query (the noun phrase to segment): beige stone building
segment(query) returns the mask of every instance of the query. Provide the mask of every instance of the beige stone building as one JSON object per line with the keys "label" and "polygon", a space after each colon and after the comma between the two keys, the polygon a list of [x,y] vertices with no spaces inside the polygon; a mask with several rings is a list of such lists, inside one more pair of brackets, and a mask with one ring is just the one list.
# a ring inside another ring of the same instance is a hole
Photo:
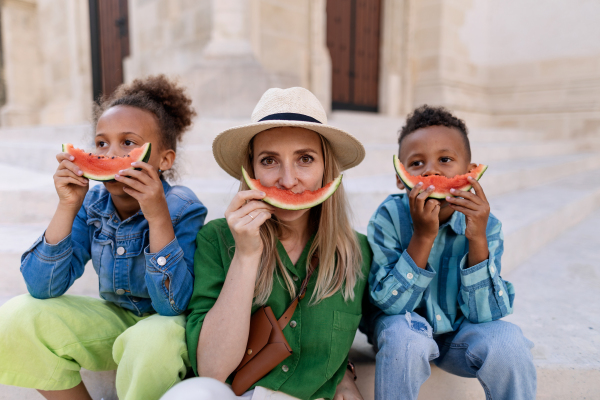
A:
{"label": "beige stone building", "polygon": [[72,124],[88,121],[93,97],[119,83],[149,74],[163,73],[180,78],[189,88],[201,117],[247,117],[262,92],[269,87],[305,86],[314,92],[327,107],[369,110],[392,116],[402,116],[421,103],[444,105],[468,118],[471,125],[513,127],[551,132],[556,138],[600,134],[600,1],[584,0],[148,0],[2,0],[1,7],[2,85],[0,119],[1,126]]}

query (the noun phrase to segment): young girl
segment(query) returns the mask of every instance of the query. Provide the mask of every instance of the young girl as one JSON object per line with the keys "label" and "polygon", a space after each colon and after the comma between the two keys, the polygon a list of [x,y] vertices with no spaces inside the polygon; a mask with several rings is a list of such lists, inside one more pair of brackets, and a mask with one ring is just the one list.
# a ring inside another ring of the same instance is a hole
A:
{"label": "young girl", "polygon": [[[187,323],[187,341],[194,371],[202,377],[183,382],[169,391],[163,399],[235,399],[236,395],[221,382],[228,382],[245,354],[252,354],[252,349],[247,349],[251,316],[262,305],[271,306],[276,318],[280,318],[311,272],[305,297],[298,305],[282,332],[294,352],[241,396],[248,399],[362,399],[354,383],[353,373],[347,368],[348,354],[361,318],[362,300],[371,261],[371,252],[365,237],[354,232],[351,226],[343,185],[327,200],[314,208],[294,211],[275,208],[262,201],[266,194],[243,185],[225,212],[225,218],[210,222],[198,234],[198,248],[195,259],[196,280]],[[360,142],[346,132],[328,125],[325,111],[315,96],[304,88],[269,89],[254,109],[251,124],[230,129],[220,134],[213,143],[213,152],[219,165],[232,176],[240,178],[242,166],[264,185],[287,189],[297,193],[320,188],[337,177],[341,171],[359,164],[364,157],[364,148]]]}
{"label": "young girl", "polygon": [[[189,363],[185,342],[185,311],[192,293],[194,277],[193,262],[196,235],[206,217],[206,209],[190,189],[182,186],[170,186],[166,181],[176,157],[176,145],[192,121],[195,112],[183,89],[160,75],[121,86],[98,106],[96,114],[95,153],[110,156],[123,156],[147,142],[152,143],[150,161],[132,163],[138,170],[123,171],[112,181],[91,188],[69,154],[57,154],[59,166],[53,178],[60,203],[46,231],[22,257],[21,270],[30,294],[13,298],[0,308],[0,384],[36,388],[47,399],[91,399],[81,380],[80,368],[96,371],[117,369],[117,392],[120,399],[157,399],[173,385],[184,377]],[[63,294],[83,273],[86,264],[90,259],[98,275],[101,300]]]}

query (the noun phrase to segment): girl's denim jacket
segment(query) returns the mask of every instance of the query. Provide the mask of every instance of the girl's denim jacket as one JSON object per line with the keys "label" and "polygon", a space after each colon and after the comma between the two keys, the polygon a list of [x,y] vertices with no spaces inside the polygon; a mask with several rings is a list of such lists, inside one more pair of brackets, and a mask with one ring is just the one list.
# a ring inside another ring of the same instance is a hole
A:
{"label": "girl's denim jacket", "polygon": [[[55,245],[47,244],[43,234],[21,257],[21,270],[29,292],[33,297],[43,299],[61,296],[84,273],[85,265],[90,259],[99,277],[100,297],[138,315],[157,312],[163,315],[171,316],[180,314],[186,310],[193,289],[194,275],[193,260],[196,247],[195,238],[203,224],[207,213],[206,208],[189,188],[181,186],[171,186],[164,180],[163,187],[176,238],[157,253],[149,253],[149,226],[141,211],[122,222],[115,209],[110,195],[103,185],[98,185],[90,189],[74,221],[71,234]],[[165,284],[168,278],[169,288]]]}

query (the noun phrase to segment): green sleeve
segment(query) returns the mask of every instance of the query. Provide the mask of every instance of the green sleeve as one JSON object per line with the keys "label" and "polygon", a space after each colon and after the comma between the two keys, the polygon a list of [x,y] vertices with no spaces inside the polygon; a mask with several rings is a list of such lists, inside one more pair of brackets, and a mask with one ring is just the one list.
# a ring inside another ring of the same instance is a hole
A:
{"label": "green sleeve", "polygon": [[219,230],[215,223],[209,223],[199,232],[196,239],[197,247],[194,259],[194,268],[195,276],[193,293],[188,307],[188,311],[186,331],[186,335],[189,357],[195,374],[198,375],[197,368],[197,353],[198,341],[203,322],[207,313],[214,305],[220,293],[226,277],[220,246],[218,238]]}

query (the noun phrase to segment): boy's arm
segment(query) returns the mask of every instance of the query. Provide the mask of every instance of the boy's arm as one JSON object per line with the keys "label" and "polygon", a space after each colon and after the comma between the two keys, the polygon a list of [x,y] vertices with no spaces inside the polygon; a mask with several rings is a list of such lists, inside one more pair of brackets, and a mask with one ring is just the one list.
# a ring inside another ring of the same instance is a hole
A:
{"label": "boy's arm", "polygon": [[496,320],[511,314],[513,310],[514,289],[511,283],[503,280],[500,276],[501,268],[501,259],[504,249],[504,241],[501,223],[490,214],[486,231],[488,258],[469,268],[469,253],[463,257],[460,264],[460,272],[461,284],[458,299],[459,306],[467,319],[473,323],[481,323]]}
{"label": "boy's arm", "polygon": [[421,301],[423,293],[435,275],[435,271],[427,264],[425,269],[419,268],[407,250],[403,247],[402,242],[408,241],[412,233],[409,217],[401,218],[406,212],[402,209],[403,205],[397,198],[384,202],[372,217],[368,227],[368,240],[373,252],[373,261],[369,276],[370,295],[374,304],[387,314],[399,314],[408,311],[412,312]]}
{"label": "boy's arm", "polygon": [[36,298],[43,299],[61,296],[71,287],[75,280],[79,278],[84,272],[86,263],[89,261],[91,245],[87,223],[87,213],[82,206],[73,221],[71,231],[61,240],[56,243],[51,244],[46,241],[46,234],[42,235],[21,257],[21,271],[30,294]]}

